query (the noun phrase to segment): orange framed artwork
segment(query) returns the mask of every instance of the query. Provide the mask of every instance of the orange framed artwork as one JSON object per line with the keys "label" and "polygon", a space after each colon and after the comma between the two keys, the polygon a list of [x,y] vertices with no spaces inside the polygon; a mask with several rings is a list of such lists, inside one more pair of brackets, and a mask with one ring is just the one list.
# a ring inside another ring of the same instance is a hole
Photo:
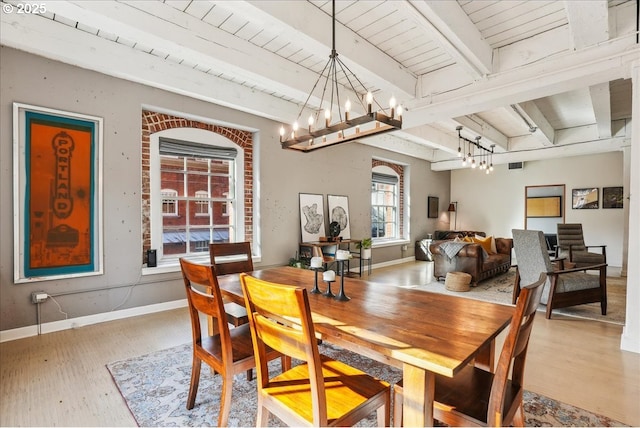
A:
{"label": "orange framed artwork", "polygon": [[102,169],[100,164],[102,145],[102,118],[22,104],[14,103],[14,198],[15,239],[14,276],[15,283],[102,274]]}

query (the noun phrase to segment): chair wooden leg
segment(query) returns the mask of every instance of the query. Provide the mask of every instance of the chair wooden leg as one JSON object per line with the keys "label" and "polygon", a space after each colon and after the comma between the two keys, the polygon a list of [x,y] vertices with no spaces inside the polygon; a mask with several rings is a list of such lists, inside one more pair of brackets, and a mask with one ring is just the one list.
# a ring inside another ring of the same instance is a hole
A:
{"label": "chair wooden leg", "polygon": [[253,371],[252,369],[248,369],[246,372],[246,380],[249,382],[253,380]]}
{"label": "chair wooden leg", "polygon": [[228,420],[230,413],[232,389],[233,385],[233,375],[222,375],[222,383],[220,405],[218,421],[218,427],[226,427],[228,424]]}
{"label": "chair wooden leg", "polygon": [[393,423],[395,427],[399,427],[403,426],[403,412],[402,414],[403,401],[402,388],[394,384],[393,391],[394,402],[393,409]]}
{"label": "chair wooden leg", "polygon": [[524,415],[523,404],[521,403],[515,413],[513,418],[512,425],[512,426],[517,427],[524,427],[525,425],[525,419]]}
{"label": "chair wooden leg", "polygon": [[187,409],[189,410],[193,409],[195,402],[196,397],[199,384],[200,373],[201,367],[201,360],[194,356],[192,366],[191,374],[190,387],[187,402]]}
{"label": "chair wooden leg", "polygon": [[282,373],[291,369],[291,357],[289,356],[283,355],[281,358],[281,365]]}
{"label": "chair wooden leg", "polygon": [[378,427],[390,427],[390,396],[391,395],[387,394],[387,399],[385,405],[380,407],[376,410],[377,414],[377,423]]}
{"label": "chair wooden leg", "polygon": [[263,407],[261,398],[259,398],[258,402],[258,406],[256,422],[256,427],[260,428],[261,427],[267,427],[268,425],[269,414],[270,414],[268,410]]}

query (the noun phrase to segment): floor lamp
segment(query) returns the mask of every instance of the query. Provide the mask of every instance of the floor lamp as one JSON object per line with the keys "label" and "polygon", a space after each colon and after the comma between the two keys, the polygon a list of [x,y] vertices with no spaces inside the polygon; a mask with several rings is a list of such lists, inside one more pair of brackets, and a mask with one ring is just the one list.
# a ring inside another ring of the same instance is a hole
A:
{"label": "floor lamp", "polygon": [[457,230],[457,201],[449,203],[448,212],[452,213],[455,215],[454,220],[454,231]]}

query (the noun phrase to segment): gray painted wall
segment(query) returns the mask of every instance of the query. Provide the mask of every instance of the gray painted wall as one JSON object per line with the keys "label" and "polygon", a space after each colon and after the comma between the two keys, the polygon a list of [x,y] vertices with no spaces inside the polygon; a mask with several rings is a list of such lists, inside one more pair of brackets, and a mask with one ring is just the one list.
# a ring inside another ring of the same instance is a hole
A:
{"label": "gray painted wall", "polygon": [[[152,106],[175,113],[208,118],[258,130],[259,192],[259,237],[262,258],[257,267],[286,264],[296,250],[299,238],[298,192],[347,195],[352,222],[351,236],[361,238],[370,233],[370,168],[372,156],[409,165],[408,207],[410,238],[407,252],[397,245],[373,249],[374,264],[413,255],[413,241],[436,229],[447,228],[446,219],[427,219],[427,196],[439,196],[441,209],[445,211],[449,198],[450,172],[432,172],[428,162],[353,143],[309,154],[280,150],[277,123],[251,115],[161,90],[103,75],[1,46],[0,51],[0,139],[0,330],[8,330],[36,324],[36,307],[30,301],[31,291],[43,291],[53,294],[105,288],[107,290],[65,295],[56,298],[62,309],[71,318],[183,299],[182,283],[178,272],[141,276],[141,212],[140,133],[142,106]],[[104,275],[15,285],[13,281],[13,235],[12,102],[23,103],[102,117],[104,121]],[[43,323],[66,319],[51,300],[41,305]]]}
{"label": "gray painted wall", "polygon": [[[523,170],[509,170],[506,165],[496,165],[494,173],[489,175],[469,169],[452,171],[451,184],[451,197],[460,201],[458,209],[459,213],[458,227],[477,227],[481,230],[489,231],[498,236],[510,236],[512,228],[524,228],[525,186],[565,184],[566,192],[563,202],[566,223],[582,223],[587,245],[607,245],[607,263],[613,267],[622,267],[622,250],[625,231],[624,209],[602,209],[602,187],[623,186],[623,152],[610,152],[602,154],[560,158],[542,161],[525,161]],[[571,199],[572,189],[599,187],[600,207],[596,209],[572,209]]]}

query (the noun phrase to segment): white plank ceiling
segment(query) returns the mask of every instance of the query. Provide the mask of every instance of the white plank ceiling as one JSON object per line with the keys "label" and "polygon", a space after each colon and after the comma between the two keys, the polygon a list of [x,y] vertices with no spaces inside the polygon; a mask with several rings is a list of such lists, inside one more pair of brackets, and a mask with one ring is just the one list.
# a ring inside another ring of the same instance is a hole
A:
{"label": "white plank ceiling", "polygon": [[[458,169],[456,125],[464,126],[463,135],[471,140],[479,136],[486,147],[495,144],[494,164],[618,150],[630,144],[631,97],[631,64],[640,58],[636,22],[637,0],[538,1],[445,0],[433,1],[384,0],[336,1],[336,51],[365,88],[341,89],[341,98],[359,99],[369,89],[383,108],[392,95],[406,108],[403,130],[361,142],[432,161],[433,170]],[[237,109],[285,123],[295,121],[329,57],[332,44],[332,2],[324,0],[240,1],[173,0],[73,1],[46,1],[46,12],[35,14],[2,13],[1,44],[42,56]],[[321,99],[314,91],[308,105],[316,108]],[[1,3],[17,7],[19,2],[7,0]],[[348,85],[343,75],[339,83]]]}

